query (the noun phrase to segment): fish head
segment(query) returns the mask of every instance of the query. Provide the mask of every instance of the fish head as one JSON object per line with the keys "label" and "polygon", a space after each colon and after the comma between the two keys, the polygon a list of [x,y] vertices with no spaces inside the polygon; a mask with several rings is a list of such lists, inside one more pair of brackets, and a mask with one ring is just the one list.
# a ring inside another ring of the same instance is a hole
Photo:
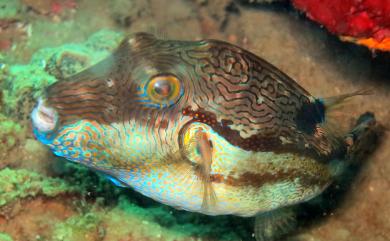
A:
{"label": "fish head", "polygon": [[201,48],[204,44],[197,42],[182,42],[158,40],[152,35],[144,33],[139,33],[124,40],[116,52],[98,64],[72,77],[60,80],[46,89],[45,95],[40,99],[32,112],[33,131],[38,140],[45,144],[50,146],[54,153],[75,162],[79,162],[99,170],[108,170],[125,168],[129,169],[149,161],[156,161],[157,156],[164,155],[178,149],[181,141],[179,137],[185,126],[197,119],[204,122],[213,121],[204,116],[189,111],[196,108],[197,97],[202,90],[196,85],[198,81],[195,68],[192,64],[184,61],[183,50]]}

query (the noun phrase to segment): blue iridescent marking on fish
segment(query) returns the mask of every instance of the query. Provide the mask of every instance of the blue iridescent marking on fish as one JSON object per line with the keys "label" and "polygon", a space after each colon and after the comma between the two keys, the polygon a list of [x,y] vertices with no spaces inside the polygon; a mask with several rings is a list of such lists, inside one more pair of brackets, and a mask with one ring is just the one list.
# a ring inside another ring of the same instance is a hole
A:
{"label": "blue iridescent marking on fish", "polygon": [[111,176],[112,175],[104,174],[102,175],[112,182],[115,186],[120,187],[126,187],[128,186],[116,178]]}
{"label": "blue iridescent marking on fish", "polygon": [[33,133],[37,140],[38,140],[44,144],[47,145],[52,143],[55,138],[55,135],[51,135],[50,133],[47,133],[39,131],[37,128],[33,128]]}

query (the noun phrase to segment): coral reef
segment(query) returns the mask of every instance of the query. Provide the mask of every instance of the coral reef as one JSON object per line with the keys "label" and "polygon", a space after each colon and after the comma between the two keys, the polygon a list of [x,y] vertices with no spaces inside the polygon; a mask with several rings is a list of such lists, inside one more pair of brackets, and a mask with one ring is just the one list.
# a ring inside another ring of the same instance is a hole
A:
{"label": "coral reef", "polygon": [[15,147],[16,144],[18,144],[19,140],[24,133],[25,131],[23,127],[19,124],[9,119],[5,116],[0,113],[0,144],[1,142],[0,149],[0,160],[2,160],[6,158],[6,156],[11,148]]}
{"label": "coral reef", "polygon": [[50,197],[55,196],[61,193],[71,192],[75,190],[75,187],[67,186],[63,180],[59,179],[50,178],[46,178],[40,175],[29,170],[22,170],[24,169],[14,170],[6,168],[0,171],[0,207],[4,206],[13,202],[17,200],[29,197],[33,197],[39,195],[44,195]]}
{"label": "coral reef", "polygon": [[0,79],[0,83],[2,86],[4,107],[4,112],[16,119],[21,120],[25,120],[31,111],[32,105],[42,93],[43,88],[54,82],[59,78],[64,78],[77,72],[99,61],[109,54],[117,45],[122,37],[121,33],[106,30],[102,30],[89,38],[85,43],[77,44],[68,44],[55,48],[46,48],[42,49],[33,55],[29,65],[19,65],[5,66],[2,71],[2,79]]}
{"label": "coral reef", "polygon": [[0,52],[8,50],[12,48],[14,43],[22,40],[26,38],[27,32],[28,30],[26,25],[21,21],[21,17],[20,13],[22,8],[22,4],[17,0],[14,1],[0,0]]}

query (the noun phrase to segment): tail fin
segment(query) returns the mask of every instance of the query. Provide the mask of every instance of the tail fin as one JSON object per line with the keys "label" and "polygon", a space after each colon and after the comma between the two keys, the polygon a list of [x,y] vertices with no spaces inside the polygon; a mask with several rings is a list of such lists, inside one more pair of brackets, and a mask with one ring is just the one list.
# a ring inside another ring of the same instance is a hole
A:
{"label": "tail fin", "polygon": [[381,126],[377,124],[374,114],[370,112],[367,112],[359,117],[355,125],[343,138],[344,143],[341,144],[345,147],[345,153],[342,162],[335,160],[332,166],[332,172],[335,177],[340,177],[344,172],[346,167],[353,165],[358,165],[370,155],[375,149],[380,138],[382,131]]}
{"label": "tail fin", "polygon": [[313,99],[309,102],[304,103],[298,111],[296,117],[296,125],[298,130],[314,138],[313,145],[320,154],[324,154],[328,156],[329,154],[336,155],[344,154],[345,150],[343,140],[344,135],[349,131],[345,121],[340,121],[340,118],[346,113],[339,110],[349,98],[360,95],[366,95],[371,94],[371,91],[361,90],[355,92],[338,96],[326,98],[317,98]]}
{"label": "tail fin", "polygon": [[346,158],[349,163],[353,163],[362,160],[369,154],[374,150],[380,137],[381,132],[382,132],[380,127],[377,123],[374,114],[370,112],[367,112],[359,117],[354,128],[345,136],[345,140],[347,147],[347,154]]}

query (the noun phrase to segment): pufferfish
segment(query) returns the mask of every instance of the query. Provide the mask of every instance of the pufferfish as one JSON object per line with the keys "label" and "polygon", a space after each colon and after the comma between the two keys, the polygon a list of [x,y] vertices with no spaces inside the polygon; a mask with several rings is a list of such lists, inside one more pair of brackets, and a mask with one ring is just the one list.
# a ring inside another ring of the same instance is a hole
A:
{"label": "pufferfish", "polygon": [[335,105],[352,96],[365,93],[360,92],[329,98],[317,98],[311,95],[291,78],[263,59],[237,46],[219,40],[186,41],[162,40],[146,33],[138,33],[124,39],[115,52],[101,62],[71,77],[59,81],[48,87],[32,112],[33,131],[37,139],[49,147],[54,154],[83,165],[105,175],[118,186],[129,187],[157,201],[179,209],[211,215],[233,215],[245,217],[255,217],[255,236],[257,240],[274,240],[287,232],[294,222],[295,214],[289,208],[315,197],[329,186],[348,162],[348,152],[374,119],[371,115],[344,136],[328,127],[328,115]]}

